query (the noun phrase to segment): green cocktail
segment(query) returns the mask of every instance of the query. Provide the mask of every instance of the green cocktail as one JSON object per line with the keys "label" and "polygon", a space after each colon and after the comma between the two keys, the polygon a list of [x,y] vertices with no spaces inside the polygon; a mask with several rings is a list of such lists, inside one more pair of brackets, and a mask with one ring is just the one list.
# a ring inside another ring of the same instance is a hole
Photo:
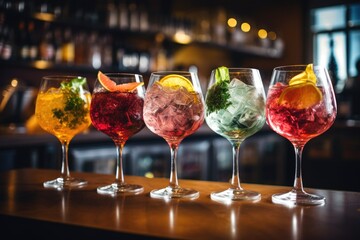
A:
{"label": "green cocktail", "polygon": [[248,137],[252,135],[261,129],[265,122],[265,95],[259,71],[255,69],[245,69],[220,67],[212,72],[211,78],[205,100],[206,104],[205,108],[206,112],[205,118],[207,124],[213,131],[229,140],[233,147],[233,164],[234,168],[231,182],[231,186],[228,190],[211,194],[212,199],[222,201],[227,200],[259,200],[260,194],[253,192],[243,190],[240,185],[238,165],[238,159],[240,144]]}

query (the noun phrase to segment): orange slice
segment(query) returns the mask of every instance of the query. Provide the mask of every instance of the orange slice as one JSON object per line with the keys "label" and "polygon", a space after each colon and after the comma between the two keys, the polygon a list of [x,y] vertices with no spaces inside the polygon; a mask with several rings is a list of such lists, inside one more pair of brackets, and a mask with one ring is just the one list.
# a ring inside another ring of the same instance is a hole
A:
{"label": "orange slice", "polygon": [[194,91],[194,89],[192,83],[186,78],[180,75],[175,74],[171,74],[162,78],[159,82],[163,87],[170,87],[176,89],[182,87],[186,88],[189,91]]}
{"label": "orange slice", "polygon": [[100,71],[98,73],[98,79],[102,86],[107,90],[113,92],[113,91],[130,92],[134,91],[137,87],[142,85],[145,83],[141,82],[133,82],[120,84],[118,85],[107,76]]}
{"label": "orange slice", "polygon": [[279,100],[279,104],[288,106],[292,108],[301,109],[309,108],[310,107],[318,103],[322,98],[322,94],[320,90],[312,83],[311,82],[307,82],[307,83],[300,84],[296,84],[288,87],[281,93]]}

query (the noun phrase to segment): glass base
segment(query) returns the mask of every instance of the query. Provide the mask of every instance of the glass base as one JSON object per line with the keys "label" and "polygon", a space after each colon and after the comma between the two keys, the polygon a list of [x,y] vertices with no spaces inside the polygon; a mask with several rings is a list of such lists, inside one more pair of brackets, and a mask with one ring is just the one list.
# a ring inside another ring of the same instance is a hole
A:
{"label": "glass base", "polygon": [[199,192],[193,189],[183,188],[179,187],[177,188],[168,187],[161,189],[157,189],[153,190],[150,192],[150,196],[153,198],[165,199],[182,198],[191,199],[195,199],[199,197]]}
{"label": "glass base", "polygon": [[70,177],[71,178],[65,178],[59,177],[59,178],[52,180],[44,182],[43,185],[46,188],[52,188],[61,189],[66,188],[81,187],[85,186],[88,182],[86,180],[74,178]]}
{"label": "glass base", "polygon": [[301,192],[289,191],[291,192],[280,194],[276,194],[272,195],[272,202],[277,204],[290,205],[288,206],[301,205],[321,205],[325,204],[325,198],[322,196],[311,194],[309,194],[305,192]]}
{"label": "glass base", "polygon": [[123,184],[113,183],[113,184],[105,186],[99,187],[97,189],[97,193],[102,194],[108,194],[112,195],[121,194],[138,194],[144,191],[144,190],[143,186],[139,185],[131,184]]}
{"label": "glass base", "polygon": [[213,191],[210,195],[211,199],[216,201],[223,202],[240,201],[244,200],[251,201],[257,201],[261,199],[261,194],[257,192],[245,190],[241,189],[241,190],[230,188],[224,191],[214,192]]}

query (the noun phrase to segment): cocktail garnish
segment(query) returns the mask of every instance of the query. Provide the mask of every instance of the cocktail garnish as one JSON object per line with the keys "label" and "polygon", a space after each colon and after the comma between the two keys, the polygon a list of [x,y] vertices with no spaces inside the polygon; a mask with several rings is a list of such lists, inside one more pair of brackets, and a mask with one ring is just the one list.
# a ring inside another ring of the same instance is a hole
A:
{"label": "cocktail garnish", "polygon": [[210,87],[207,94],[206,103],[208,113],[210,113],[218,111],[222,109],[226,109],[230,104],[228,100],[230,97],[229,89],[230,77],[229,71],[227,67],[222,66],[222,67],[217,68],[215,71],[215,77],[216,81],[214,85]]}
{"label": "cocktail garnish", "polygon": [[317,80],[316,76],[313,70],[313,64],[308,64],[304,72],[301,73],[295,76],[289,81],[289,85],[292,85],[299,84],[307,82],[311,82],[314,84],[316,84]]}
{"label": "cocktail garnish", "polygon": [[76,128],[77,125],[85,122],[85,118],[88,112],[84,106],[87,103],[80,97],[79,93],[82,89],[82,87],[86,82],[85,78],[78,77],[73,79],[69,82],[62,82],[60,89],[64,95],[65,101],[64,109],[60,109],[58,108],[52,109],[53,115],[54,117],[58,118],[60,123],[66,123],[70,129]]}
{"label": "cocktail garnish", "polygon": [[120,84],[118,85],[107,76],[100,71],[99,71],[97,76],[99,81],[103,87],[107,90],[111,92],[115,91],[126,92],[130,92],[134,91],[137,87],[142,85],[145,83],[141,82],[132,82]]}
{"label": "cocktail garnish", "polygon": [[316,104],[321,101],[322,97],[322,93],[316,85],[317,80],[315,74],[313,70],[313,64],[308,64],[305,71],[295,76],[289,81],[289,85],[282,93],[279,98],[279,104],[288,106],[292,108],[301,109],[308,108]]}
{"label": "cocktail garnish", "polygon": [[192,83],[186,78],[180,75],[175,74],[171,74],[162,78],[159,82],[163,87],[168,87],[176,89],[182,87],[183,87],[189,91],[194,91],[194,89]]}

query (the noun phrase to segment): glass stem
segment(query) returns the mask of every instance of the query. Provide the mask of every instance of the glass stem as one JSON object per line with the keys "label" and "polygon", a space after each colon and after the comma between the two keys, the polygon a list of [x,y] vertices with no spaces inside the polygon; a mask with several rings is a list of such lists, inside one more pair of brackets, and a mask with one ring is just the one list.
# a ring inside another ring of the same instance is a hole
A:
{"label": "glass stem", "polygon": [[62,177],[64,181],[69,179],[71,178],[70,175],[68,160],[68,151],[69,141],[65,140],[63,140],[62,142],[61,140],[62,154],[61,171],[61,179]]}
{"label": "glass stem", "polygon": [[116,175],[115,184],[121,185],[125,184],[123,170],[123,164],[122,159],[124,143],[118,143],[120,144],[116,144],[116,153],[117,151],[116,158]]}
{"label": "glass stem", "polygon": [[171,155],[171,165],[170,178],[170,182],[169,186],[174,189],[175,188],[179,188],[178,182],[177,171],[177,158],[178,148],[178,144],[168,144],[170,145]]}
{"label": "glass stem", "polygon": [[293,189],[292,191],[295,192],[304,192],[302,180],[302,165],[301,167],[302,161],[302,154],[304,146],[305,145],[294,145],[295,153],[295,177]]}
{"label": "glass stem", "polygon": [[233,166],[231,184],[231,188],[235,190],[242,190],[242,188],[240,184],[239,169],[239,155],[241,142],[235,142],[237,143],[232,143],[233,150],[232,148],[233,154]]}

